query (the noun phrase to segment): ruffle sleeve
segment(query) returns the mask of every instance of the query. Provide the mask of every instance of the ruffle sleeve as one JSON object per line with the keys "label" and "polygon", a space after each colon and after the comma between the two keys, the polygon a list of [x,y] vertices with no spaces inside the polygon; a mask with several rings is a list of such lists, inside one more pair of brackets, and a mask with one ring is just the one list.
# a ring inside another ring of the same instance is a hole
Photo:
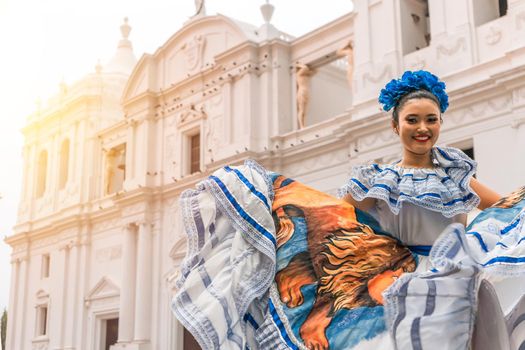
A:
{"label": "ruffle sleeve", "polygon": [[469,187],[470,180],[476,171],[477,163],[459,149],[448,147],[436,147],[431,151],[435,168],[404,168],[395,164],[385,165],[374,164],[354,167],[351,179],[339,191],[340,198],[349,193],[355,199],[360,201],[366,198],[374,198],[385,201],[393,213],[398,214],[404,202],[408,202],[435,211],[440,212],[446,217],[452,217],[458,214],[467,213],[477,206],[480,200],[476,193]]}

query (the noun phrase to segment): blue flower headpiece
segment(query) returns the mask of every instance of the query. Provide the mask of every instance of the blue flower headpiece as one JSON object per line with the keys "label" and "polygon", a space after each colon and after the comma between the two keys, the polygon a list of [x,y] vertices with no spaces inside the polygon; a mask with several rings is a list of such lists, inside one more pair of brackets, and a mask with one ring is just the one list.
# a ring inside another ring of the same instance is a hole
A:
{"label": "blue flower headpiece", "polygon": [[448,107],[448,96],[445,90],[445,83],[442,82],[434,75],[428,71],[421,70],[417,71],[406,71],[401,78],[391,80],[381,91],[378,100],[383,106],[383,111],[388,111],[397,105],[400,99],[405,95],[413,91],[422,90],[426,90],[435,95],[439,102],[441,113],[445,112]]}

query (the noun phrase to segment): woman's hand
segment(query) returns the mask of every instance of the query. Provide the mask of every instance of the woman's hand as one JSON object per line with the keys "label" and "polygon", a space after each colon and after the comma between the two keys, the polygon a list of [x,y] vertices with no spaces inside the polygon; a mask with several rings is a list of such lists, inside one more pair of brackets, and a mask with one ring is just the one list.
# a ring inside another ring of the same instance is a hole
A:
{"label": "woman's hand", "polygon": [[481,183],[475,178],[471,178],[470,185],[472,189],[480,198],[480,202],[478,208],[482,210],[487,208],[491,206],[499,200],[502,196],[490,188],[485,185]]}

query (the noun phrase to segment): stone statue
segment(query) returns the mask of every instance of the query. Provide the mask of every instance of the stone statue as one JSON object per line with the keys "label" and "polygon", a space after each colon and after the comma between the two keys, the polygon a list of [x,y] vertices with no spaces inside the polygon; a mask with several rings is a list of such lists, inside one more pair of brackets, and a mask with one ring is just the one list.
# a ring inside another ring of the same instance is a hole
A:
{"label": "stone statue", "polygon": [[117,161],[116,153],[114,149],[110,149],[107,153],[106,157],[105,180],[105,194],[111,194],[113,191],[114,186]]}
{"label": "stone statue", "polygon": [[297,113],[297,117],[299,128],[300,129],[304,128],[305,124],[305,120],[310,94],[310,77],[316,72],[305,64],[301,63],[297,63],[295,66],[296,78],[296,84],[297,88],[296,91]]}
{"label": "stone statue", "polygon": [[353,52],[354,54],[353,45],[351,41],[348,44],[341,48],[337,50],[336,54],[340,57],[346,56],[347,58],[347,80],[350,87],[351,88],[352,88],[353,82],[354,60]]}
{"label": "stone statue", "polygon": [[194,16],[204,16],[206,15],[205,0],[194,0],[196,11]]}

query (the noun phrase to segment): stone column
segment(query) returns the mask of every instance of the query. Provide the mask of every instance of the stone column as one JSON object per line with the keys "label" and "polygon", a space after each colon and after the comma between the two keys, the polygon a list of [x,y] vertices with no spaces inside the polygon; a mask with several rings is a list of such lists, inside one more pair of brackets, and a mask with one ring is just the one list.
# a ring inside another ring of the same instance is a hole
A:
{"label": "stone column", "polygon": [[19,301],[17,297],[19,293],[20,259],[14,259],[10,262],[12,266],[11,271],[10,294],[9,298],[8,315],[7,335],[6,344],[6,349],[16,349],[16,340],[15,336],[16,324],[18,317],[18,305]]}
{"label": "stone column", "polygon": [[[29,346],[29,337],[33,336],[31,333],[26,339],[26,327],[29,327],[26,321],[28,307],[27,303],[28,273],[28,267],[29,261],[28,257],[19,258],[19,268],[17,290],[18,299],[17,301],[18,305],[16,309],[18,316],[15,324],[13,349],[25,349],[27,344]],[[29,251],[29,247],[26,247],[27,251]]]}
{"label": "stone column", "polygon": [[152,232],[150,223],[140,223],[138,235],[137,269],[136,288],[135,311],[135,328],[134,339],[138,342],[149,342],[150,337],[151,323],[152,293]]}
{"label": "stone column", "polygon": [[48,325],[49,345],[50,349],[61,349],[65,326],[65,315],[67,306],[66,303],[68,291],[67,279],[69,247],[67,243],[61,243],[59,246],[57,251],[51,254],[50,261],[50,278],[49,276],[50,288],[49,293],[52,298],[50,298],[50,304],[48,310],[49,315],[48,317],[49,321]]}
{"label": "stone column", "polygon": [[67,259],[67,274],[65,277],[65,284],[67,289],[64,301],[65,303],[65,319],[64,317],[65,324],[63,336],[63,349],[74,349],[74,333],[75,331],[77,310],[76,306],[79,281],[80,276],[77,270],[78,257],[79,243],[77,242],[70,243],[69,256]]}
{"label": "stone column", "polygon": [[78,288],[76,294],[76,317],[75,315],[76,322],[76,326],[73,338],[76,345],[76,349],[84,349],[86,346],[86,334],[88,318],[88,310],[85,308],[84,299],[89,290],[89,278],[91,266],[90,255],[91,246],[90,239],[90,225],[84,225],[81,230],[82,231],[81,236],[79,249],[77,270],[78,272]]}
{"label": "stone column", "polygon": [[119,328],[118,343],[128,343],[133,340],[135,308],[136,252],[136,226],[133,224],[129,224],[124,227],[123,240],[122,274],[120,296],[119,323]]}

